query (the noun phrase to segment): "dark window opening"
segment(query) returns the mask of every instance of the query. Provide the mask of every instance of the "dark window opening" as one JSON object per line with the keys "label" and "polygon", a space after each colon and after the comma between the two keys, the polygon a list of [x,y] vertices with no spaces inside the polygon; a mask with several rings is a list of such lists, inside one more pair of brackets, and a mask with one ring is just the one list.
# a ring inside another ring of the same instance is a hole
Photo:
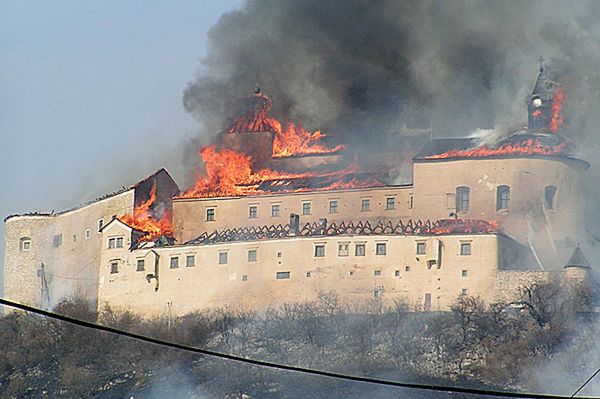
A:
{"label": "dark window opening", "polygon": [[324,257],[325,255],[325,245],[315,245],[314,254],[315,257]]}
{"label": "dark window opening", "polygon": [[118,273],[118,261],[111,261],[110,267],[111,266],[110,272],[111,274],[115,274]]}
{"label": "dark window opening", "polygon": [[206,210],[206,221],[215,221],[215,210],[214,208],[210,208]]}
{"label": "dark window opening", "polygon": [[546,208],[549,209],[554,209],[555,207],[555,198],[557,190],[557,186],[546,186],[545,189],[544,193]]}
{"label": "dark window opening", "polygon": [[257,212],[257,206],[250,206],[249,209],[249,218],[253,219],[258,217]]}
{"label": "dark window opening", "polygon": [[138,258],[137,263],[136,271],[144,271],[145,269],[145,260],[143,259],[139,259]]}
{"label": "dark window opening", "polygon": [[187,255],[186,258],[186,267],[195,267],[195,255]]}
{"label": "dark window opening", "polygon": [[466,211],[469,209],[470,193],[470,189],[467,187],[457,187],[456,192],[456,211],[458,212],[462,211]]}
{"label": "dark window opening", "polygon": [[276,275],[276,279],[289,279],[290,277],[290,272],[288,271],[284,272],[277,272]]}
{"label": "dark window opening", "polygon": [[377,243],[376,246],[376,255],[386,255],[386,243]]}
{"label": "dark window opening", "polygon": [[497,199],[496,206],[497,210],[501,210],[510,208],[509,207],[510,195],[510,187],[505,185],[504,185],[497,187]]}

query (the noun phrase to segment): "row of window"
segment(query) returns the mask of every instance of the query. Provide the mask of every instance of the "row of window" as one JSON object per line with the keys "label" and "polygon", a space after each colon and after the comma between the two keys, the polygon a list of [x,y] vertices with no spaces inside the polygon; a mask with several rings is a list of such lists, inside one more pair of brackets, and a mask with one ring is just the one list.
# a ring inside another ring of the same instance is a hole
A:
{"label": "row of window", "polygon": [[[385,210],[395,210],[396,198],[397,197],[391,196],[386,198]],[[330,200],[328,205],[329,213],[332,214],[338,213],[339,200]],[[258,218],[258,205],[250,205],[248,209],[248,218],[253,219]],[[301,215],[312,215],[312,202],[303,202]],[[271,217],[281,217],[281,204],[271,204]],[[206,208],[206,221],[216,221],[216,208]],[[361,199],[361,212],[367,212],[371,211],[371,199]],[[412,209],[412,198],[411,196],[410,206]]]}
{"label": "row of window", "polygon": [[[457,212],[464,211],[468,211],[470,202],[470,188],[465,186],[456,187],[455,204],[455,208]],[[510,202],[510,187],[506,185],[497,186],[496,195],[496,210],[499,211],[508,209]],[[544,189],[544,201],[547,209],[555,209],[555,198],[557,190],[557,186],[546,186]]]}
{"label": "row of window", "polygon": [[[349,256],[350,243],[338,243],[338,256],[342,257]],[[366,256],[366,243],[355,243],[354,256]],[[471,242],[460,242],[460,255],[466,256],[467,255],[471,255]],[[314,257],[325,257],[325,244],[315,244],[314,249]],[[375,250],[376,255],[387,255],[387,243],[381,243],[376,243]],[[416,242],[416,254],[421,255],[426,254],[426,242]]]}

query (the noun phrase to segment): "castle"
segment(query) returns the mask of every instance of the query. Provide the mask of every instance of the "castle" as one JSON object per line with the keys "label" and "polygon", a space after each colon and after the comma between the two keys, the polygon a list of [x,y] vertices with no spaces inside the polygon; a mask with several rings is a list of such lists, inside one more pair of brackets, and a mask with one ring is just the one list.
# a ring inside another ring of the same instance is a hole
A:
{"label": "castle", "polygon": [[[343,146],[331,147],[309,143],[322,136],[291,125],[292,133],[267,116],[271,101],[257,89],[246,112],[219,139],[219,144],[202,150],[209,176],[184,193],[163,169],[132,186],[82,206],[59,213],[11,215],[5,219],[6,247],[4,266],[5,298],[48,308],[66,296],[80,295],[98,305],[125,307],[144,314],[179,313],[224,306],[254,310],[316,299],[322,292],[333,292],[348,301],[382,301],[407,300],[423,311],[447,310],[460,294],[479,296],[488,303],[514,300],[521,286],[556,278],[578,287],[587,281],[590,267],[577,243],[585,241],[582,178],[589,164],[570,155],[566,142],[557,133],[562,124],[560,88],[546,77],[542,66],[528,105],[529,127],[493,144],[483,144],[476,138],[429,140],[412,158],[412,183],[398,185],[382,182],[373,170],[404,168],[406,154],[393,149],[370,156],[368,168],[357,166],[343,154]],[[219,156],[219,167],[229,166],[229,171],[211,169],[211,159]],[[230,178],[232,170],[243,177]]]}

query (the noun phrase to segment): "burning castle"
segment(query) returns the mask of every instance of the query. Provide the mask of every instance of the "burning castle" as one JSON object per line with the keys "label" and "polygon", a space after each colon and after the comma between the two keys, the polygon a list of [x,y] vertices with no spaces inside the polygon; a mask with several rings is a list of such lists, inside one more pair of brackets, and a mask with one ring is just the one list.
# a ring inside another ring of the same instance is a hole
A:
{"label": "burning castle", "polygon": [[513,298],[520,285],[557,276],[579,288],[586,281],[590,266],[576,243],[585,243],[581,179],[589,164],[570,155],[568,143],[561,137],[563,90],[546,78],[542,67],[528,104],[528,127],[492,145],[482,143],[476,138],[428,140],[412,158],[412,183],[400,185],[392,184],[394,174],[407,165],[406,149],[390,150],[374,155],[356,153],[320,131],[311,132],[296,123],[284,123],[270,116],[271,100],[258,89],[248,99],[244,113],[211,145],[200,150],[206,171],[189,190],[181,192],[171,177],[162,169],[135,185],[78,208],[55,214],[12,215],[6,218],[5,294],[8,298],[47,307],[68,295],[82,295],[99,304],[109,303],[147,313],[182,313],[203,308],[227,306],[255,309],[314,299],[321,292],[334,291],[346,300],[380,300],[407,299],[425,310],[446,310],[459,294],[479,295],[488,302]]}

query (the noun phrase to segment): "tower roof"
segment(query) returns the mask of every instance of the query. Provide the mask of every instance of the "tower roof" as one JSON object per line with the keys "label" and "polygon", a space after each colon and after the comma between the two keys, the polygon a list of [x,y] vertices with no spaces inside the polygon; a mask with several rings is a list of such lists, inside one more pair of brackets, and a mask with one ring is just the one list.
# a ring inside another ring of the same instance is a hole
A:
{"label": "tower roof", "polygon": [[577,246],[575,250],[565,265],[564,268],[573,267],[591,268],[587,260],[584,255],[579,246]]}
{"label": "tower roof", "polygon": [[543,60],[544,59],[540,58],[540,63],[539,72],[531,97],[533,97],[545,99],[549,99],[553,97],[554,90],[558,86],[557,83],[547,78],[545,72],[544,74]]}

